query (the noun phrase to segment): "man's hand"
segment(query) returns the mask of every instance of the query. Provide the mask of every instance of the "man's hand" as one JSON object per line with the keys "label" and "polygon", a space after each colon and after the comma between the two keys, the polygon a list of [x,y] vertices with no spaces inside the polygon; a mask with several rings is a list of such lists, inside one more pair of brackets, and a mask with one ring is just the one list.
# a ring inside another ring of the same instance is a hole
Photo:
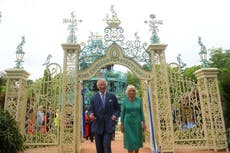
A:
{"label": "man's hand", "polygon": [[96,118],[92,112],[89,116],[90,120],[92,120],[92,121],[96,120]]}
{"label": "man's hand", "polygon": [[117,119],[115,115],[112,115],[112,119],[111,117],[112,121],[115,121]]}

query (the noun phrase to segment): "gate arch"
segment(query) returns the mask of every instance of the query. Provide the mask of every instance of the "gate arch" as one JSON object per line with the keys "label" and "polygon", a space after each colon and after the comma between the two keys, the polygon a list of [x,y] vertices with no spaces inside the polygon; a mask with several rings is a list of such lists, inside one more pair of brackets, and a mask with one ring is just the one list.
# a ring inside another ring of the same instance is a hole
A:
{"label": "gate arch", "polygon": [[[167,44],[160,44],[157,34],[157,26],[151,25],[153,27],[152,31],[151,44],[146,48],[147,44],[140,45],[139,37],[135,34],[136,41],[129,41],[124,48],[124,42],[123,29],[119,26],[121,22],[112,8],[112,19],[106,18],[107,26],[104,31],[106,33],[104,38],[105,46],[98,46],[106,51],[101,57],[96,60],[88,67],[84,69],[80,69],[79,58],[82,52],[81,45],[76,43],[76,36],[73,34],[77,19],[71,19],[69,42],[61,45],[64,51],[63,70],[62,78],[56,81],[62,80],[61,91],[62,106],[60,120],[60,132],[58,136],[60,136],[60,141],[56,142],[59,152],[65,153],[69,152],[73,153],[80,152],[81,142],[81,137],[80,133],[81,129],[82,107],[82,80],[88,80],[94,76],[99,69],[107,65],[114,64],[122,65],[130,69],[141,81],[141,85],[143,93],[142,98],[144,102],[148,101],[147,93],[150,88],[150,94],[151,108],[148,108],[155,114],[151,116],[144,114],[148,121],[152,118],[155,126],[154,131],[157,145],[161,147],[161,152],[175,152],[176,142],[181,142],[181,139],[174,140],[174,130],[172,116],[171,102],[180,96],[184,97],[182,92],[179,96],[177,92],[170,91],[170,84],[175,82],[172,77],[169,83],[168,65],[166,63],[165,52]],[[201,117],[204,128],[202,144],[205,149],[226,149],[227,146],[225,130],[217,80],[217,69],[207,68],[195,72],[198,80],[197,89],[199,95],[200,103],[199,107],[202,111]],[[25,106],[27,98],[26,92],[27,86],[26,80],[29,75],[24,69],[14,69],[12,70],[7,70],[7,89],[5,109],[9,110],[14,117],[19,121],[21,131],[24,132],[25,122]],[[136,51],[135,57],[140,57],[141,50],[144,50],[144,56],[149,55],[146,60],[151,68],[150,71],[144,70],[136,60],[128,54]],[[178,88],[182,87],[181,80],[178,79]],[[143,103],[145,109],[147,110],[147,104]],[[157,24],[151,20],[150,24]],[[197,140],[189,140],[193,143]],[[150,16],[153,20],[156,17]],[[175,103],[176,107],[179,104]]]}
{"label": "gate arch", "polygon": [[82,70],[79,71],[78,78],[80,80],[88,80],[92,78],[96,73],[99,70],[103,67],[108,66],[106,65],[118,64],[122,65],[130,69],[139,79],[144,80],[150,80],[153,78],[153,74],[152,76],[150,71],[148,71],[144,70],[137,62],[125,56],[124,57],[123,50],[118,44],[114,43],[111,45],[110,45],[106,51],[106,54],[101,58],[94,62],[91,66],[86,69]]}
{"label": "gate arch", "polygon": [[[131,70],[138,78],[142,80],[141,83],[143,94],[143,99],[147,104],[148,99],[147,94],[148,86],[151,91],[150,94],[150,100],[152,104],[150,109],[153,110],[154,114],[146,119],[153,119],[154,124],[155,126],[154,131],[156,134],[156,142],[161,148],[161,152],[175,152],[174,145],[174,141],[172,119],[170,98],[168,82],[167,67],[164,53],[167,45],[163,44],[150,45],[147,50],[148,50],[152,64],[151,71],[144,70],[135,60],[128,57],[124,55],[124,51],[121,46],[113,42],[106,50],[105,54],[99,58],[86,69],[80,70],[78,64],[79,62],[77,58],[81,51],[79,44],[63,44],[62,46],[64,50],[63,84],[62,101],[62,110],[61,133],[60,139],[61,147],[63,151],[79,151],[81,144],[80,145],[81,139],[80,135],[81,125],[82,98],[81,99],[82,80],[88,80],[92,78],[96,73],[99,69],[107,65],[113,64],[117,64],[125,66]],[[64,125],[64,120],[71,120],[72,117],[75,122],[72,128],[70,125],[70,130],[67,130]],[[74,95],[74,103],[71,104],[69,100],[67,95]],[[149,116],[148,111],[148,105],[144,104],[146,113],[145,116]],[[71,133],[69,131],[74,131],[72,136]],[[76,114],[72,116],[67,114]]]}

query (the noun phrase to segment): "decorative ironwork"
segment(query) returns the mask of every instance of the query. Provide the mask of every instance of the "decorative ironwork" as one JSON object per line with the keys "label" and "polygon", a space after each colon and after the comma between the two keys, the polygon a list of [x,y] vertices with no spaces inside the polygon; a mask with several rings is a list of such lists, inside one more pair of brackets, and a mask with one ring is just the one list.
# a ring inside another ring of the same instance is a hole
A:
{"label": "decorative ironwork", "polygon": [[84,69],[88,67],[88,66],[99,58],[105,55],[105,51],[106,47],[103,45],[102,36],[97,33],[95,34],[91,33],[90,38],[89,36],[88,44],[83,46],[83,48],[79,54],[79,69]]}
{"label": "decorative ironwork", "polygon": [[44,66],[48,66],[50,64],[50,60],[52,57],[51,53],[50,55],[49,53],[48,55],[45,62],[41,65]]}
{"label": "decorative ironwork", "polygon": [[124,43],[124,38],[123,33],[124,31],[122,27],[120,27],[121,21],[118,19],[117,14],[114,10],[113,7],[114,7],[112,4],[111,8],[112,18],[109,18],[108,14],[107,14],[105,19],[104,20],[108,25],[104,30],[105,34],[104,38],[105,42],[105,45],[108,45],[112,43],[120,43],[120,45],[123,45]]}
{"label": "decorative ironwork", "polygon": [[[157,116],[155,117],[156,121],[155,119],[156,124],[158,127],[157,131],[154,133],[157,133],[158,147],[160,147],[162,152],[166,151],[169,152],[175,152],[174,147],[174,143],[173,130],[171,110],[170,99],[169,86],[167,69],[164,52],[165,48],[158,49],[156,48],[152,48],[151,52],[154,52],[153,67],[153,71],[154,79],[150,82],[151,88],[151,94],[152,99],[150,100],[156,103],[152,105],[152,111],[153,110],[157,111]],[[154,106],[157,108],[153,108]],[[152,46],[155,47],[157,46]]]}
{"label": "decorative ironwork", "polygon": [[78,78],[78,63],[79,63],[78,59],[80,48],[80,46],[76,44],[63,44],[62,46],[64,50],[64,58],[63,65],[64,63],[63,72],[62,97],[62,111],[60,131],[60,145],[64,147],[61,148],[61,152],[79,152],[79,147],[81,142],[80,129],[81,113],[78,113],[81,111],[82,105],[81,96],[79,96],[78,93],[81,95],[81,89],[80,84]]}
{"label": "decorative ironwork", "polygon": [[80,53],[79,56],[79,69],[83,69],[87,68],[90,64],[102,57],[106,55],[106,49],[114,43],[119,44],[122,48],[126,56],[134,60],[142,65],[146,64],[148,66],[148,70],[151,70],[151,64],[149,52],[147,49],[147,43],[143,43],[141,42],[137,32],[133,35],[135,35],[135,40],[133,41],[129,41],[125,42],[124,39],[126,38],[122,35],[124,31],[122,27],[120,27],[121,21],[118,19],[117,14],[114,10],[113,5],[111,7],[112,18],[109,18],[108,13],[104,20],[108,25],[104,30],[105,34],[103,40],[101,35],[97,33],[92,33],[92,31],[90,37],[89,35],[89,40],[86,44],[82,44],[83,48]]}
{"label": "decorative ironwork", "polygon": [[218,82],[216,78],[208,77],[210,78],[207,78],[208,85],[207,87],[210,99],[209,98],[210,104],[210,112],[214,112],[212,113],[211,114],[211,119],[213,122],[212,126],[213,130],[212,132],[213,136],[213,142],[215,150],[217,150],[220,148],[227,148],[228,145],[226,141],[226,135],[223,115],[221,103],[220,99],[220,95],[216,94],[219,92],[218,86]]}
{"label": "decorative ironwork", "polygon": [[207,69],[202,69],[195,72],[195,74],[198,78],[198,89],[201,94],[200,93],[200,98],[202,102],[203,124],[205,130],[206,146],[211,149],[213,149],[216,151],[222,149],[220,148],[228,150],[227,149],[227,145],[225,128],[222,109],[221,104],[219,91],[218,86],[217,75],[218,69],[214,68],[205,68]]}
{"label": "decorative ironwork", "polygon": [[14,117],[16,120],[17,116],[17,106],[18,96],[17,96],[20,88],[19,85],[20,80],[16,79],[12,79],[8,81],[7,84],[8,90],[8,94],[6,98],[7,103],[6,104],[5,109],[6,107],[9,111],[12,117]]}
{"label": "decorative ironwork", "polygon": [[24,61],[23,60],[25,53],[23,50],[23,46],[25,43],[25,38],[26,37],[22,36],[22,40],[20,44],[17,46],[16,53],[16,62],[15,60],[16,64],[16,67],[15,68],[21,69],[22,67],[23,69],[22,64]]}
{"label": "decorative ironwork", "polygon": [[123,46],[124,52],[124,54],[128,57],[132,58],[133,59],[137,62],[143,63],[148,65],[150,69],[151,67],[151,65],[149,53],[147,50],[147,43],[145,43],[141,44],[140,37],[139,37],[137,32],[133,35],[135,36],[135,40],[133,41],[128,41],[126,42],[124,48]]}
{"label": "decorative ironwork", "polygon": [[[106,53],[106,49],[109,47],[107,43],[107,46],[106,43],[103,43],[102,36],[97,33],[95,34],[91,33],[87,45],[83,44],[83,48],[80,53],[79,56],[79,69],[84,69],[91,65],[91,63],[92,63],[100,58],[102,58]],[[149,53],[146,48],[147,48],[147,43],[145,43],[141,44],[140,38],[136,32],[135,34],[135,38],[137,38],[133,41],[128,41],[124,44],[126,45],[121,46],[125,55],[131,59],[134,59],[138,64],[140,61],[140,64],[147,64],[147,65],[149,69],[147,70],[151,70],[150,57]],[[116,54],[115,51],[114,54]]]}
{"label": "decorative ironwork", "polygon": [[75,33],[76,30],[77,32],[77,27],[79,22],[82,22],[82,20],[77,20],[76,17],[75,13],[73,10],[71,13],[71,18],[69,19],[65,18],[67,19],[63,19],[63,23],[67,23],[68,24],[69,22],[68,29],[70,32],[69,37],[68,35],[67,42],[70,43],[77,43],[77,37]]}
{"label": "decorative ironwork", "polygon": [[184,67],[186,67],[186,64],[182,61],[181,56],[181,54],[178,54],[177,59],[177,61],[179,65],[181,72],[183,71]]}
{"label": "decorative ironwork", "polygon": [[9,70],[5,70],[7,74],[7,87],[6,91],[5,104],[4,108],[9,111],[12,116],[16,119],[16,121],[20,123],[19,126],[20,131],[24,134],[25,132],[25,116],[26,108],[27,96],[26,92],[27,92],[27,79],[29,75],[24,69],[7,69]]}
{"label": "decorative ironwork", "polygon": [[[100,69],[108,65],[119,64],[131,69],[133,72],[141,81],[143,97],[143,103],[147,98],[147,85],[150,85],[150,97],[152,104],[150,109],[156,113],[148,118],[153,118],[156,136],[156,141],[159,148],[161,148],[161,152],[175,152],[175,149],[183,148],[188,150],[188,148],[199,149],[227,149],[225,129],[217,80],[217,69],[214,70],[209,68],[199,70],[195,73],[197,77],[197,85],[194,81],[181,77],[180,68],[184,64],[179,57],[178,64],[167,66],[165,58],[165,50],[167,45],[159,44],[159,38],[157,34],[159,21],[155,21],[155,15],[150,15],[151,20],[145,23],[149,23],[152,32],[151,43],[148,48],[146,43],[142,44],[136,32],[135,35],[135,40],[124,43],[123,30],[120,25],[120,21],[112,5],[111,9],[112,15],[112,19],[106,18],[108,26],[106,31],[110,28],[110,32],[105,32],[104,42],[99,34],[91,34],[88,44],[80,51],[80,45],[76,44],[76,38],[75,33],[77,22],[73,13],[72,19],[64,21],[71,24],[69,44],[62,44],[64,50],[63,75],[58,64],[50,63],[49,59],[45,62],[46,68],[44,72],[44,77],[37,80],[29,86],[29,92],[27,92],[27,83],[26,79],[29,75],[22,69],[13,69],[13,71],[7,71],[7,79],[6,107],[19,122],[21,131],[25,131],[26,140],[26,144],[32,151],[31,152],[35,151],[34,147],[38,148],[51,145],[57,148],[55,152],[80,152],[81,138],[82,104],[82,81],[93,78]],[[34,124],[38,116],[37,112],[42,110],[44,115],[51,111],[54,114],[60,117],[56,120],[61,123],[55,123],[55,118],[46,118],[45,126]],[[109,73],[103,76],[107,79],[114,81],[114,86],[124,86],[126,82],[113,73]],[[150,65],[152,71],[147,71],[139,65],[142,61]],[[202,50],[201,54],[204,59],[207,56],[206,49],[199,39]],[[92,82],[84,82],[89,84],[89,89],[94,88]],[[22,48],[23,43],[18,46],[24,56]],[[23,106],[26,104],[27,99],[27,107]],[[142,106],[146,107],[145,102]],[[62,108],[60,113],[59,107]],[[21,62],[17,65],[21,66]],[[117,91],[123,89],[115,89]],[[122,32],[118,30],[122,29]]]}
{"label": "decorative ironwork", "polygon": [[199,97],[199,93],[197,88],[197,84],[193,81],[185,78],[181,75],[180,66],[180,65],[172,63],[169,68],[169,80],[170,92],[172,108],[173,124],[175,140],[176,145],[176,149],[188,149],[189,147],[194,148],[204,149],[206,140],[205,137],[205,133],[203,123],[201,102]]}
{"label": "decorative ironwork", "polygon": [[208,67],[207,52],[206,48],[201,41],[201,37],[198,37],[198,42],[201,48],[200,47],[200,52],[199,53],[202,65],[203,68],[207,68]]}
{"label": "decorative ironwork", "polygon": [[[62,71],[60,65],[54,63],[50,63],[52,64],[47,65],[44,71],[44,75],[42,79],[38,80],[30,85],[28,89],[28,95],[26,111],[26,115],[25,134],[26,138],[25,145],[29,148],[32,153],[37,147],[42,145],[44,148],[45,146],[58,145],[59,143],[60,114],[61,98],[61,87],[62,77],[61,75]],[[43,116],[43,118],[39,117]]]}
{"label": "decorative ironwork", "polygon": [[152,33],[152,35],[150,39],[152,44],[158,44],[160,43],[160,39],[157,32],[159,31],[157,24],[158,25],[163,24],[162,20],[155,20],[155,18],[156,18],[154,14],[152,14],[150,15],[150,19],[149,21],[145,21],[145,23],[149,23],[150,30]]}

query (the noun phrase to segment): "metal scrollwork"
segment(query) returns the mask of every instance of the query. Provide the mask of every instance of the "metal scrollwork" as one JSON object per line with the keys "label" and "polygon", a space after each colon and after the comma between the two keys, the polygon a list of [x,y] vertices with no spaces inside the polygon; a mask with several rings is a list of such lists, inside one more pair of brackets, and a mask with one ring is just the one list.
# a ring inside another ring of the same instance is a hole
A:
{"label": "metal scrollwork", "polygon": [[201,41],[201,37],[198,37],[198,42],[201,48],[200,47],[200,52],[199,53],[202,65],[202,67],[207,68],[208,67],[207,52],[206,48],[202,42]]}
{"label": "metal scrollwork", "polygon": [[71,18],[69,19],[63,19],[63,23],[67,23],[68,24],[69,22],[68,29],[70,32],[69,37],[68,35],[67,42],[70,43],[76,43],[77,41],[77,37],[75,33],[75,31],[77,31],[78,22],[82,22],[82,20],[77,20],[76,17],[74,10],[72,13],[71,11]]}
{"label": "metal scrollwork", "polygon": [[181,73],[183,70],[183,68],[187,65],[182,61],[181,56],[181,54],[178,54],[177,59],[177,61],[180,67]]}
{"label": "metal scrollwork", "polygon": [[140,42],[140,37],[139,37],[137,32],[133,35],[135,35],[135,40],[133,41],[127,41],[125,44],[124,50],[124,54],[128,57],[129,57],[133,59],[137,62],[145,63],[146,64],[150,67],[151,67],[150,60],[149,52],[147,52],[146,46],[147,48],[147,43],[143,43],[143,45],[141,41]]}
{"label": "metal scrollwork", "polygon": [[50,63],[50,59],[51,61],[52,56],[53,55],[49,54],[48,55],[45,62],[41,65],[46,66],[48,66]]}
{"label": "metal scrollwork", "polygon": [[113,5],[111,7],[112,18],[109,18],[107,14],[105,19],[104,19],[108,25],[104,30],[105,34],[104,38],[105,42],[105,46],[106,45],[110,44],[114,42],[119,42],[122,46],[124,43],[124,38],[123,33],[124,31],[122,27],[120,27],[121,21],[118,19],[117,14],[114,10]]}
{"label": "metal scrollwork", "polygon": [[102,37],[98,33],[94,34],[92,32],[89,38],[90,38],[87,45],[84,45],[83,43],[83,48],[80,53],[79,56],[79,65],[80,69],[84,69],[86,68],[92,63],[99,58],[105,55],[105,51],[106,47],[103,44]]}
{"label": "metal scrollwork", "polygon": [[150,31],[152,31],[152,35],[150,39],[152,44],[158,44],[160,43],[160,39],[157,32],[159,31],[157,24],[158,25],[163,24],[162,20],[155,20],[155,18],[156,18],[154,14],[152,14],[150,15],[150,19],[149,21],[145,21],[145,23],[149,23]]}
{"label": "metal scrollwork", "polygon": [[24,61],[23,60],[25,53],[23,50],[23,46],[25,43],[25,38],[26,37],[22,36],[22,41],[20,43],[17,47],[16,52],[16,62],[15,60],[16,64],[16,67],[14,68],[20,68],[18,69],[23,68],[22,65],[22,64]]}

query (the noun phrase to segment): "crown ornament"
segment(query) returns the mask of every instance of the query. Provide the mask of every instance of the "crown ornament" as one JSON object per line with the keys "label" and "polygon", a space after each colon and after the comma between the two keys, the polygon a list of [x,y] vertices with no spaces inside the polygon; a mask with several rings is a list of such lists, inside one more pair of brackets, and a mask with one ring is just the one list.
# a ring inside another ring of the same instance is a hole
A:
{"label": "crown ornament", "polygon": [[108,24],[109,28],[115,29],[118,28],[121,23],[121,21],[117,18],[117,14],[114,10],[113,7],[114,7],[112,4],[110,11],[111,9],[112,14],[112,18],[109,19],[108,16],[108,14],[107,14],[105,19],[107,24]]}
{"label": "crown ornament", "polygon": [[109,19],[106,21],[110,28],[114,28],[114,29],[118,28],[121,22],[116,16],[112,16],[112,19]]}

